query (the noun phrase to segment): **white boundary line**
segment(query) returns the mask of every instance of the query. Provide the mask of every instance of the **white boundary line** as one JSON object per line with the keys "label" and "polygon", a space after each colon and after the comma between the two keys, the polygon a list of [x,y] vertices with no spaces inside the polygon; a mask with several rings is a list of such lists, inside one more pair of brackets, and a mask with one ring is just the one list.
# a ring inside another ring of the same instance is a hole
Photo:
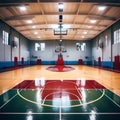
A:
{"label": "white boundary line", "polygon": [[[113,100],[106,94],[104,95],[117,106],[120,108],[120,105]],[[102,92],[102,90],[99,91]],[[108,90],[107,88],[106,90]],[[110,92],[111,92],[111,91],[110,90]],[[115,95],[116,95],[116,94],[115,93]]]}
{"label": "white boundary line", "polygon": [[0,105],[0,109],[1,109],[11,101],[13,100],[11,99],[14,99],[18,94],[17,93],[6,102],[1,106]]}
{"label": "white boundary line", "polygon": [[[53,115],[57,115],[55,114],[59,115],[59,114],[63,115],[61,114],[66,115],[72,115],[70,114],[79,115],[89,115],[93,113],[87,112],[83,113],[85,112],[81,113],[77,112],[79,113],[68,113],[67,112],[65,113],[60,112],[62,113],[58,112],[60,113],[54,113],[56,112],[52,113],[51,112],[49,113],[30,113],[32,115],[39,114],[37,115],[41,114],[39,115],[43,114],[41,115],[48,115],[46,114],[50,115],[48,114]],[[24,113],[17,112],[19,113],[15,112],[11,113],[13,112],[2,112],[4,113],[0,112],[0,115],[6,115],[4,114],[8,115],[7,114],[15,115],[16,114],[21,115],[25,114],[25,115],[29,113]],[[120,112],[112,113],[113,112],[109,113],[95,113],[93,114],[100,115],[111,115],[109,114],[114,115],[120,115]]]}
{"label": "white boundary line", "polygon": [[118,104],[107,95],[105,93],[105,96],[117,106],[120,108],[120,105]]}
{"label": "white boundary line", "polygon": [[[13,99],[18,95],[16,91],[16,94],[12,97],[6,102],[1,106],[0,105],[0,109],[4,107],[6,104],[7,106],[7,102],[8,104],[11,100],[12,102],[12,98]],[[20,89],[20,93],[22,90],[24,89]],[[26,87],[30,85],[31,83],[28,85],[25,87],[28,88]],[[22,81],[21,83],[25,81],[26,80]],[[15,90],[17,91],[17,89],[12,89]],[[8,89],[7,93],[9,91]],[[12,90],[11,88],[10,90]],[[17,85],[18,85],[18,84],[17,83]]]}
{"label": "white boundary line", "polygon": [[[59,114],[59,120],[63,120],[61,119],[62,117],[61,106],[61,105],[60,103]],[[61,102],[61,101],[60,100],[60,102]]]}
{"label": "white boundary line", "polygon": [[[82,104],[82,100],[80,99],[82,99],[82,95],[76,86],[75,88],[77,91],[79,95],[78,97],[80,102],[80,104]],[[81,98],[79,98],[80,95]]]}

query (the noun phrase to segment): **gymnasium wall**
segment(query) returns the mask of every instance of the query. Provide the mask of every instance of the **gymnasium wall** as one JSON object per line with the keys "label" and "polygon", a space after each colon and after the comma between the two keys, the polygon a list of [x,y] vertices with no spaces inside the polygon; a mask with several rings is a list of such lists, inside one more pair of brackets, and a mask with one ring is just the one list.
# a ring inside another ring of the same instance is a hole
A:
{"label": "gymnasium wall", "polygon": [[[14,57],[18,57],[18,64],[21,65],[21,58],[24,57],[24,62],[26,65],[31,64],[37,64],[37,59],[41,59],[42,60],[42,64],[56,64],[57,59],[58,57],[58,53],[55,52],[56,45],[57,47],[58,45],[58,41],[56,40],[39,41],[35,40],[34,41],[30,40],[29,40],[19,33],[14,29],[2,21],[0,19],[0,68],[2,68],[10,66],[14,66]],[[78,59],[82,59],[83,60],[83,64],[89,65],[93,65],[97,66],[98,64],[98,57],[101,57],[102,65],[103,66],[113,68],[114,66],[114,62],[115,56],[119,55],[120,57],[120,43],[114,44],[113,43],[114,40],[113,33],[114,30],[119,27],[120,29],[120,21],[117,22],[106,30],[98,35],[94,38],[92,40],[84,41],[63,40],[63,46],[66,48],[67,52],[63,53],[63,56],[65,64],[78,64]],[[7,45],[3,44],[3,40],[2,33],[3,30],[5,30],[10,33],[9,36],[9,45]],[[35,43],[38,42],[45,42],[45,51],[35,51]],[[76,43],[78,42],[85,42],[86,44],[86,46],[85,51],[77,51],[76,48]],[[19,45],[15,49],[12,44],[12,43],[14,36],[18,37],[19,39]]]}
{"label": "gymnasium wall", "polygon": [[[112,56],[113,54],[112,60],[114,60],[114,56],[115,56],[119,55],[120,57],[120,43],[116,43],[118,44],[112,44]],[[120,30],[120,19],[113,27],[112,25],[113,31],[117,29],[119,29]],[[120,33],[120,31],[118,32]],[[120,39],[120,38],[119,37],[119,39]]]}
{"label": "gymnasium wall", "polygon": [[[37,60],[37,59],[41,59],[42,60],[42,64],[56,64],[57,59],[58,57],[58,53],[55,52],[56,46],[58,46],[58,41],[56,40],[51,40],[47,41],[30,41],[30,50],[31,56],[30,54],[31,58],[31,64],[35,64]],[[89,41],[84,41],[85,44],[86,42],[86,46],[85,51],[77,51],[76,47],[76,43],[81,41],[64,40],[66,41],[63,40],[62,44],[65,48],[67,52],[63,53],[64,63],[67,64],[78,64],[78,59],[83,59],[84,64],[92,64],[90,63],[91,61],[91,42]],[[45,51],[35,51],[35,43],[37,43],[38,42],[42,42],[40,43],[44,42],[45,44]]]}
{"label": "gymnasium wall", "polygon": [[116,26],[120,26],[120,22],[119,21],[113,25],[103,32],[97,36],[92,40],[93,44],[92,45],[92,64],[96,66],[98,65],[98,57],[101,57],[101,66],[103,67],[114,68],[114,57],[118,55],[120,56],[120,43],[114,44],[114,28],[115,30]]}
{"label": "gymnasium wall", "polygon": [[[29,53],[29,43],[28,39],[27,39],[22,35],[15,30],[11,27],[2,21],[0,19],[0,68],[10,67],[14,66],[14,57],[18,57],[18,65],[21,65],[21,58],[24,57],[25,61],[24,63],[26,64],[30,63],[28,62],[30,57],[28,56],[30,56]],[[9,34],[9,45],[3,44],[3,30],[7,31]],[[19,40],[16,48],[12,46],[14,45],[13,44],[14,36],[18,37]]]}

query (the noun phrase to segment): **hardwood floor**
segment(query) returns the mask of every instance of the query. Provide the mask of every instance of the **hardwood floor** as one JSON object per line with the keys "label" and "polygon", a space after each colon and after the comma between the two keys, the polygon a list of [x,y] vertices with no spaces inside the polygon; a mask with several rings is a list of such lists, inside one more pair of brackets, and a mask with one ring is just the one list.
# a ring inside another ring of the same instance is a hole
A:
{"label": "hardwood floor", "polygon": [[1,94],[10,89],[16,85],[24,80],[33,80],[37,79],[54,80],[82,80],[95,80],[97,81],[104,86],[115,93],[120,96],[120,73],[113,72],[100,69],[92,67],[86,66],[80,66],[82,65],[76,66],[71,66],[75,68],[76,69],[68,72],[52,72],[45,69],[49,66],[45,65],[37,65],[35,66],[27,67],[14,70],[0,73],[0,94]]}

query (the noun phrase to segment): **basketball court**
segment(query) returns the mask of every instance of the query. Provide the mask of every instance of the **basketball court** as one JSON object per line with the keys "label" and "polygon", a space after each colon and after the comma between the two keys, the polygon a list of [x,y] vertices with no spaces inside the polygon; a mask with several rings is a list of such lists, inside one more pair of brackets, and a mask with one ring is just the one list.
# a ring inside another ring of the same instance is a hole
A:
{"label": "basketball court", "polygon": [[0,74],[0,120],[120,120],[120,0],[57,0],[59,1],[51,0],[0,0]]}
{"label": "basketball court", "polygon": [[[90,70],[84,66],[77,67],[73,66],[71,66],[75,69],[72,71],[65,72],[52,71],[47,70],[48,67],[44,66],[35,66],[33,67],[29,67],[15,70],[2,73],[1,74],[9,73],[11,74],[15,73],[17,79],[17,75],[19,76],[20,73],[23,72],[23,77],[21,78],[20,76],[20,79],[25,78],[25,72],[31,73],[33,77],[33,74],[37,77],[38,75],[38,78],[32,79],[25,79],[22,81],[18,83],[8,90],[0,95],[0,119],[3,120],[16,120],[14,119],[23,120],[46,120],[44,119],[66,120],[70,119],[71,120],[75,119],[78,120],[111,120],[116,119],[114,120],[119,120],[120,114],[120,98],[119,96],[108,89],[103,85],[99,83],[95,80],[82,78],[73,79],[74,76],[74,78],[79,77],[74,73],[80,72],[81,75],[86,74],[86,78],[87,78],[87,74],[90,72],[88,72],[84,73],[85,68],[86,69]],[[46,71],[46,76],[39,79],[39,75],[35,74],[34,73],[39,71],[40,69],[41,70],[40,74],[45,71]],[[62,74],[59,76],[57,76],[52,79],[48,79],[47,77],[49,73],[53,74],[52,78],[55,74]],[[104,72],[110,72],[94,68],[89,68],[92,69],[99,71],[99,75],[100,74]],[[71,77],[72,79],[67,79],[68,72],[69,74],[73,72],[73,77]],[[60,77],[60,79],[54,79],[58,77]],[[32,70],[33,68],[33,71],[29,71],[27,70]],[[119,73],[114,73],[114,74],[118,74]],[[61,77],[65,76],[65,78]]]}

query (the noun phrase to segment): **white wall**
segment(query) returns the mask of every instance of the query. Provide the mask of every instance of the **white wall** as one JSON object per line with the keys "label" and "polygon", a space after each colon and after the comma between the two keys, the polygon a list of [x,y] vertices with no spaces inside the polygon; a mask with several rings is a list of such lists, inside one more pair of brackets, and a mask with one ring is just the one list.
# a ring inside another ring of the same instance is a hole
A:
{"label": "white wall", "polygon": [[[5,23],[1,21],[0,22],[0,27],[1,25],[0,34],[0,67],[3,67],[13,65],[14,59],[14,57],[18,57],[18,61],[21,61],[21,57],[24,57],[26,62],[28,58],[30,58],[29,43],[29,41],[23,36],[12,28]],[[9,45],[7,45],[3,44],[3,38],[2,34],[3,30],[7,31],[10,34],[9,39],[10,42]],[[17,48],[13,48],[12,43],[14,36],[18,37],[19,39],[19,46],[18,44]]]}
{"label": "white wall", "polygon": [[[58,47],[58,41],[52,40],[48,40],[50,41],[31,41],[30,44],[30,50],[31,56],[36,56],[44,61],[56,61],[58,56],[58,53],[55,53],[55,49],[57,45]],[[66,48],[67,52],[63,53],[63,57],[65,61],[76,61],[81,58],[86,61],[85,56],[88,56],[90,61],[91,58],[91,42],[89,41],[83,41],[86,42],[87,46],[85,51],[84,52],[82,51],[77,51],[76,48],[76,43],[81,41],[64,40],[62,45]],[[45,42],[45,51],[37,51],[36,53],[35,48],[35,42]],[[31,57],[31,60],[37,60],[35,59]]]}
{"label": "white wall", "polygon": [[[102,61],[111,61],[111,56],[112,58],[111,53],[111,33],[110,29],[106,31],[105,32],[98,36],[93,40],[92,53],[93,60],[96,60],[97,62],[99,56],[100,58],[101,56]],[[104,42],[103,43],[103,48],[100,48],[99,44],[100,46],[100,41]]]}

